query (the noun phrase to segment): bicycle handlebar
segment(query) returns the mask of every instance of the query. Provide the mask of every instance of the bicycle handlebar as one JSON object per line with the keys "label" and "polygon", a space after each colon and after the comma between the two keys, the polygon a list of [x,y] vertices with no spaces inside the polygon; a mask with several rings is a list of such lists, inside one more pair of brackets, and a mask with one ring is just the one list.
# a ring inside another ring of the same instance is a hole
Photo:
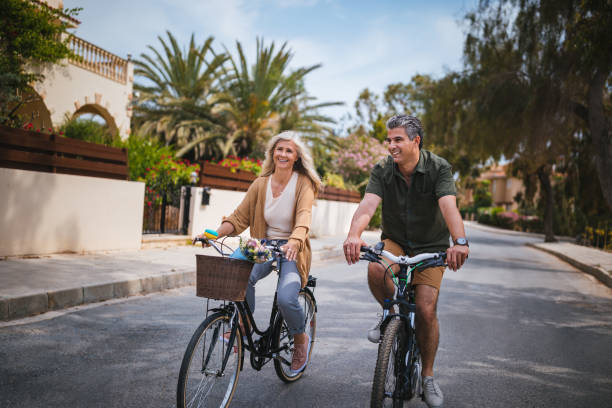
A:
{"label": "bicycle handlebar", "polygon": [[428,253],[424,253],[411,257],[405,255],[403,256],[396,256],[388,251],[384,250],[384,244],[381,242],[374,247],[375,248],[365,246],[360,248],[360,251],[364,253],[360,258],[361,259],[373,262],[380,262],[383,256],[388,259],[393,263],[401,265],[413,266],[426,261],[433,261],[431,266],[445,266],[446,254],[445,252]]}
{"label": "bicycle handlebar", "polygon": [[[211,246],[218,252],[223,256],[229,256],[230,254],[224,253],[220,247],[215,244],[220,244],[221,247],[224,246],[228,248],[234,252],[232,248],[222,242],[209,238],[202,236],[198,236],[193,239],[192,243],[194,244],[198,242]],[[273,239],[264,239],[260,242],[268,249],[275,254],[285,256],[281,248],[281,247],[287,243],[287,240]]]}

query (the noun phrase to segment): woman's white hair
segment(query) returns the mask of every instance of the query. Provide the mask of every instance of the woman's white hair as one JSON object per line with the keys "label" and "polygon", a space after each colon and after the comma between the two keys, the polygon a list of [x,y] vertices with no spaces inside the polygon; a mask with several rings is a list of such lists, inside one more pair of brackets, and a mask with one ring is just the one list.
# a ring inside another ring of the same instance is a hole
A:
{"label": "woman's white hair", "polygon": [[297,159],[293,166],[294,170],[307,176],[312,183],[316,196],[321,191],[322,187],[320,178],[316,171],[312,157],[309,149],[301,139],[298,133],[294,131],[284,131],[270,139],[266,147],[265,158],[262,168],[261,176],[269,176],[274,172],[275,168],[273,157],[274,150],[279,141],[290,141],[294,143],[297,148]]}

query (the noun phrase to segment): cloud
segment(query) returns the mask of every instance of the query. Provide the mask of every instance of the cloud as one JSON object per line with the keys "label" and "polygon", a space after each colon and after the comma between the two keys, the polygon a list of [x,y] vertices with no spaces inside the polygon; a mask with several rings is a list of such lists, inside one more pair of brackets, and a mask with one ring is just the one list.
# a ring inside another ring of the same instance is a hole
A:
{"label": "cloud", "polygon": [[201,43],[207,36],[214,35],[217,50],[224,44],[235,54],[235,39],[241,41],[249,62],[253,62],[256,36],[263,37],[268,45],[272,40],[279,46],[286,41],[295,53],[291,67],[308,66],[320,63],[324,66],[308,75],[306,83],[308,91],[320,101],[344,101],[347,105],[342,108],[334,108],[327,111],[337,118],[350,110],[359,92],[366,87],[380,94],[389,83],[409,81],[416,73],[442,75],[445,68],[458,69],[461,61],[463,34],[456,20],[456,11],[447,6],[443,9],[421,4],[417,8],[380,4],[323,0],[210,0],[204,1],[182,0],[117,1],[102,2],[95,0],[64,0],[66,7],[85,7],[79,18],[84,22],[76,34],[109,51],[124,57],[129,53],[136,56],[145,51],[148,44],[158,48],[157,36],[165,36],[165,30],[170,30],[182,45],[186,45],[192,33],[196,34],[196,42]]}
{"label": "cloud", "polygon": [[280,7],[286,8],[291,7],[311,7],[316,5],[320,2],[317,0],[276,0],[276,4]]}

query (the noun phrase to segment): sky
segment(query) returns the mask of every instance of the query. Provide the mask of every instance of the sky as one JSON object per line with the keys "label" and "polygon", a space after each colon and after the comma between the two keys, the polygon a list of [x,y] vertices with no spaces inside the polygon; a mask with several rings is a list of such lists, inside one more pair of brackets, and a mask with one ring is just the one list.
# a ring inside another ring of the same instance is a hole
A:
{"label": "sky", "polygon": [[158,36],[166,37],[166,30],[170,31],[185,48],[193,32],[199,45],[209,36],[215,37],[216,49],[221,51],[224,45],[232,52],[235,48],[235,41],[240,41],[246,50],[248,61],[253,61],[257,37],[263,38],[267,44],[273,41],[279,46],[286,41],[294,53],[292,68],[322,64],[322,67],[309,74],[306,79],[306,90],[320,102],[343,101],[345,106],[326,109],[321,112],[338,119],[349,113],[354,114],[354,102],[361,91],[366,88],[380,94],[389,83],[408,82],[414,74],[429,74],[437,78],[450,70],[461,68],[464,33],[463,16],[475,6],[476,0],[438,0],[434,1],[398,0],[130,0],[64,0],[64,8],[83,7],[77,18],[82,22],[76,31],[76,35],[125,59],[130,54],[135,58],[146,52],[148,44],[159,49]]}

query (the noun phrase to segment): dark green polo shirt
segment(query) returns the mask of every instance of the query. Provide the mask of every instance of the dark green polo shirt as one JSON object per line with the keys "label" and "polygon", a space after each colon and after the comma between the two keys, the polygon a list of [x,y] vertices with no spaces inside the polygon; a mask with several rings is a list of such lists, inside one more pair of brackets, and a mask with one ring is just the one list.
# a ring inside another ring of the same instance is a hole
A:
{"label": "dark green polo shirt", "polygon": [[426,150],[421,150],[418,163],[413,174],[409,186],[390,155],[378,163],[373,168],[365,193],[373,193],[382,198],[382,239],[390,239],[400,245],[410,255],[426,252],[445,251],[449,246],[449,232],[438,205],[438,199],[447,195],[456,195],[455,185],[450,164],[444,159]]}

